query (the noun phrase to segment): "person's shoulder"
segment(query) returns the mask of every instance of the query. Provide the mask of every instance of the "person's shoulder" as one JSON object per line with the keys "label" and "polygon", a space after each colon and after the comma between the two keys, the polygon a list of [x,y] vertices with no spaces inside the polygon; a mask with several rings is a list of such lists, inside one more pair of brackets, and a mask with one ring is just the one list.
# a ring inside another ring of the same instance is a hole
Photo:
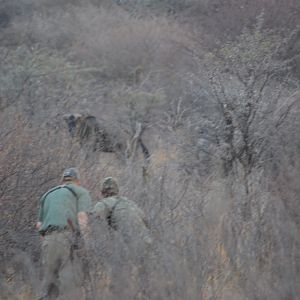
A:
{"label": "person's shoulder", "polygon": [[138,207],[138,205],[133,200],[129,199],[126,197],[122,197],[122,201],[128,205],[129,206],[134,207]]}
{"label": "person's shoulder", "polygon": [[93,210],[95,211],[102,210],[106,207],[105,206],[103,202],[104,201],[98,201],[95,205]]}
{"label": "person's shoulder", "polygon": [[107,198],[104,198],[98,201],[95,205],[93,210],[95,213],[99,213],[104,211],[108,209],[109,210],[113,207],[116,202],[115,201],[112,196]]}
{"label": "person's shoulder", "polygon": [[48,196],[48,195],[52,194],[51,195],[54,193],[51,193],[61,188],[61,185],[56,185],[58,186],[55,186],[51,188],[45,193],[44,193],[40,199],[41,204]]}
{"label": "person's shoulder", "polygon": [[110,196],[112,197],[107,197],[102,199],[101,202],[105,204],[103,205],[113,205],[119,201],[118,199],[120,198],[116,196]]}
{"label": "person's shoulder", "polygon": [[120,201],[117,203],[120,203],[120,206],[127,209],[131,211],[136,211],[136,212],[140,211],[140,209],[138,205],[132,200],[127,198],[128,197],[118,197],[119,200],[116,201]]}
{"label": "person's shoulder", "polygon": [[56,190],[60,189],[61,187],[61,185],[56,185],[58,186],[55,186],[51,188],[46,192],[42,195],[41,199],[43,199],[49,194]]}
{"label": "person's shoulder", "polygon": [[89,192],[85,187],[72,183],[68,184],[69,187],[73,189],[76,193],[81,194],[89,194]]}

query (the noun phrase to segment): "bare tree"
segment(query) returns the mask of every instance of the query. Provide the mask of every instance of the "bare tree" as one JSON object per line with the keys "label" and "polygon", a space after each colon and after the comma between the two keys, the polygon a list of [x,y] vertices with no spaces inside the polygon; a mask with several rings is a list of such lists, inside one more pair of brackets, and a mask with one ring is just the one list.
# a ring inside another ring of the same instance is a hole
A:
{"label": "bare tree", "polygon": [[207,72],[210,94],[216,105],[217,113],[214,119],[206,120],[212,124],[209,143],[213,140],[221,150],[221,159],[223,159],[225,175],[235,171],[237,163],[242,166],[245,182],[246,194],[249,190],[247,178],[254,168],[262,167],[271,154],[270,152],[275,150],[270,139],[288,118],[289,113],[298,100],[299,87],[296,82],[291,76],[290,72],[294,57],[287,60],[281,60],[280,57],[291,40],[297,36],[297,29],[288,37],[283,39],[277,34],[263,30],[263,16],[260,16],[256,25],[253,30],[245,30],[237,40],[222,47],[215,53],[211,53],[206,56],[205,64],[201,63],[200,67]]}

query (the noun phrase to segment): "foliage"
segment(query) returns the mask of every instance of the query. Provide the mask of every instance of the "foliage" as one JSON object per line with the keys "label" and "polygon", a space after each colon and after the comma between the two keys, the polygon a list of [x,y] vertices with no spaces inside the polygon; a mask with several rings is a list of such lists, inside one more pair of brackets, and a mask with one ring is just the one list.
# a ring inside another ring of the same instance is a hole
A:
{"label": "foliage", "polygon": [[[101,299],[220,299],[296,299],[299,294],[299,234],[300,214],[298,202],[299,154],[299,81],[292,73],[298,52],[294,50],[299,34],[297,29],[282,38],[284,31],[278,31],[282,20],[270,21],[270,15],[284,18],[297,3],[289,0],[286,8],[269,1],[153,1],[150,6],[140,1],[37,1],[33,0],[1,5],[0,22],[1,57],[0,88],[0,203],[2,212],[0,238],[0,278],[1,296],[7,299],[34,299],[40,284],[39,243],[35,225],[39,198],[47,190],[58,183],[63,169],[74,165],[80,169],[82,184],[91,191],[94,203],[100,199],[99,183],[104,176],[116,176],[119,180],[122,194],[135,201],[146,212],[154,242],[148,256],[132,265],[123,257],[136,252],[120,240],[113,240],[105,228],[96,226],[87,245],[89,268],[94,289]],[[91,116],[112,135],[116,144],[127,145],[125,161],[115,153],[93,152],[70,138],[63,118],[65,113]],[[22,7],[20,15],[10,8],[18,4]],[[1,23],[1,12],[9,15],[8,21]],[[262,15],[256,18],[263,8],[271,8]],[[143,175],[146,162],[147,176]],[[219,46],[212,51],[211,44]]]}

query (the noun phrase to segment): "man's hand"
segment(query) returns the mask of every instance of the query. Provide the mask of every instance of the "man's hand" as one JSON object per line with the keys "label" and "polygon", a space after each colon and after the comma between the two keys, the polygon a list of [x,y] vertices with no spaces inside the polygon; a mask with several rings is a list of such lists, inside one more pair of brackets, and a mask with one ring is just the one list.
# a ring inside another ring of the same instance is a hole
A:
{"label": "man's hand", "polygon": [[[38,230],[41,228],[42,224],[42,222],[37,222],[35,228],[36,226],[37,231]],[[44,238],[41,234],[40,236],[40,240],[43,240]]]}
{"label": "man's hand", "polygon": [[37,222],[36,225],[36,229],[39,230],[42,225],[42,222]]}

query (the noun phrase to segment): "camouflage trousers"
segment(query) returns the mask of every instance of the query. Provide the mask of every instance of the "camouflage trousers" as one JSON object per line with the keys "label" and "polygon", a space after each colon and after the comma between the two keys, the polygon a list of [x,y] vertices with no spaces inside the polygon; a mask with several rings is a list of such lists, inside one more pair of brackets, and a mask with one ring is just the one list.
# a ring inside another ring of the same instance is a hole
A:
{"label": "camouflage trousers", "polygon": [[82,286],[83,278],[81,264],[78,258],[72,250],[73,240],[73,233],[68,231],[58,232],[54,231],[43,238],[42,245],[42,262],[43,270],[42,293],[42,297],[39,299],[62,299],[66,300],[71,299],[84,299]]}

